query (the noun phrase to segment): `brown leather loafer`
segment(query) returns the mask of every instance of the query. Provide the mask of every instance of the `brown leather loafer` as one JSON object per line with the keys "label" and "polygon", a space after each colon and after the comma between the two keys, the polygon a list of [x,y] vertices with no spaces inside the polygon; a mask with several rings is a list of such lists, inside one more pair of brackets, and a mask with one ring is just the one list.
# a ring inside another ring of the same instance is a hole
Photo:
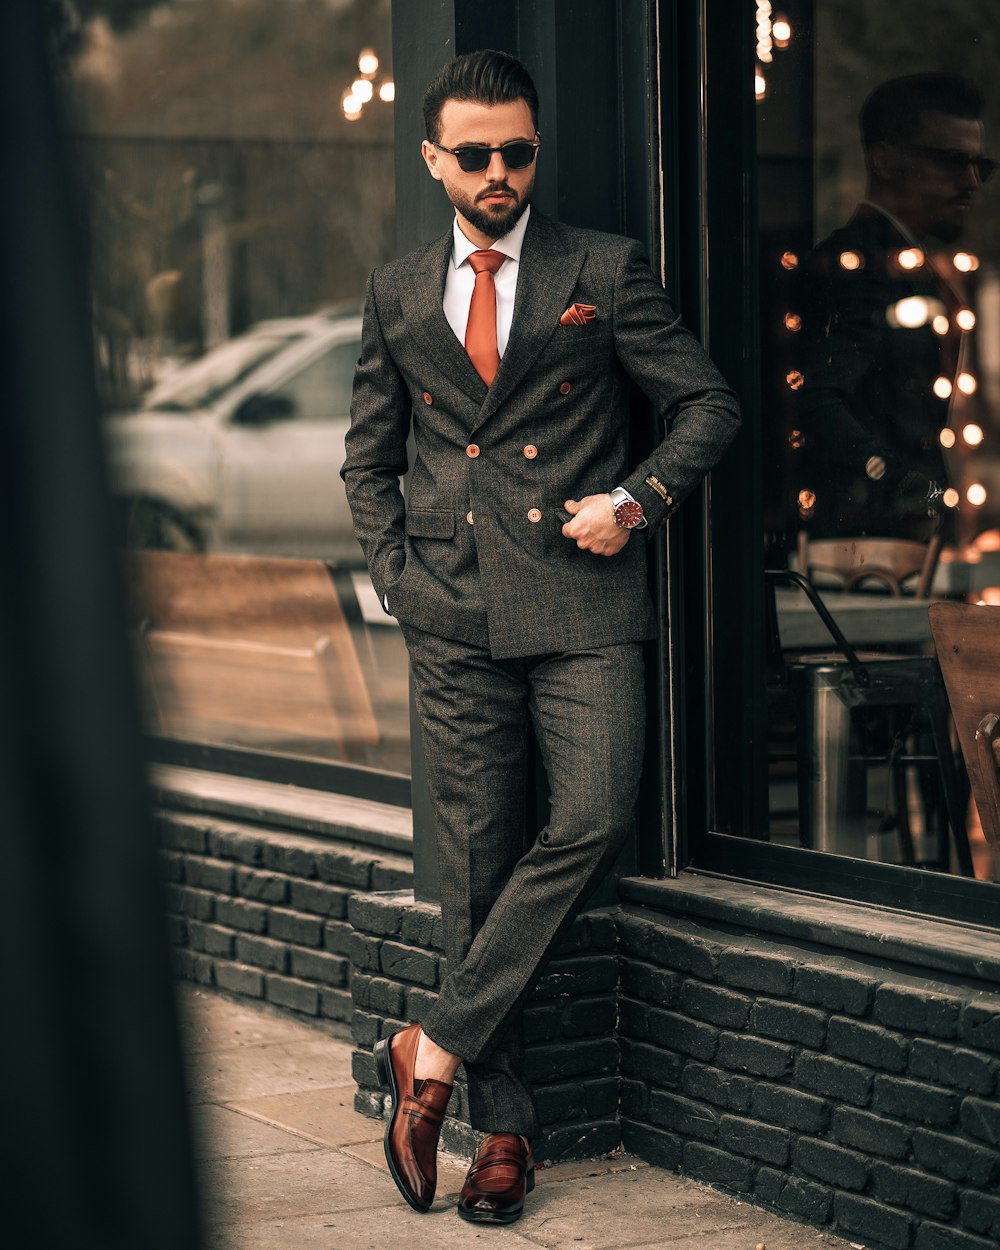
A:
{"label": "brown leather loafer", "polygon": [[533,1190],[535,1181],[535,1167],[532,1148],[526,1148],[523,1139],[518,1134],[492,1133],[483,1138],[467,1174],[458,1203],[458,1213],[463,1219],[473,1222],[508,1224],[518,1220],[523,1212],[525,1196]]}
{"label": "brown leather loafer", "polygon": [[413,1070],[421,1026],[414,1024],[375,1044],[374,1053],[380,1081],[390,1089],[393,1102],[392,1114],[385,1131],[384,1146],[386,1159],[394,1182],[410,1206],[422,1213],[429,1209],[434,1199],[437,1175],[436,1158],[441,1126],[452,1090],[451,1085],[433,1079],[415,1080]]}

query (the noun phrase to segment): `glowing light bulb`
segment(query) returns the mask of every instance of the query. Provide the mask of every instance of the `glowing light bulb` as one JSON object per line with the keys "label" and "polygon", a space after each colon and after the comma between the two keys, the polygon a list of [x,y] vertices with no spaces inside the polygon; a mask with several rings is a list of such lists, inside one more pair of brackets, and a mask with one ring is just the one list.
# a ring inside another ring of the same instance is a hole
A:
{"label": "glowing light bulb", "polygon": [[926,324],[930,313],[930,304],[926,298],[919,296],[910,296],[898,301],[887,309],[887,319],[890,323],[905,328],[917,328]]}
{"label": "glowing light bulb", "polygon": [[970,446],[978,446],[984,441],[984,432],[978,424],[970,423],[963,427],[962,434],[963,440]]}
{"label": "glowing light bulb", "polygon": [[367,103],[372,99],[373,93],[373,85],[369,80],[362,78],[354,81],[351,86],[351,94],[363,103]]}
{"label": "glowing light bulb", "polygon": [[946,426],[940,431],[939,440],[942,446],[946,448],[952,448],[956,442],[956,436],[954,430]]}
{"label": "glowing light bulb", "polygon": [[974,313],[971,309],[963,308],[956,314],[955,319],[958,326],[963,330],[967,331],[972,329],[976,323],[976,318]]}
{"label": "glowing light bulb", "polygon": [[775,18],[772,28],[772,34],[775,45],[780,48],[786,48],[791,38],[791,26],[787,19],[782,15]]}
{"label": "glowing light bulb", "polygon": [[755,99],[760,100],[765,99],[767,88],[767,84],[763,73],[758,67],[755,71],[754,86],[755,84]]}
{"label": "glowing light bulb", "polygon": [[960,497],[958,491],[953,488],[948,488],[944,493],[942,497],[942,501],[945,506],[951,508],[957,507]]}
{"label": "glowing light bulb", "polygon": [[805,444],[805,437],[800,430],[795,429],[790,432],[788,438],[788,444],[794,449],[801,449]]}
{"label": "glowing light bulb", "polygon": [[908,248],[900,251],[898,258],[898,262],[901,268],[908,270],[916,269],[923,265],[924,261],[924,254],[919,248]]}
{"label": "glowing light bulb", "polygon": [[958,388],[963,393],[967,395],[973,395],[977,388],[977,380],[973,375],[967,372],[959,373],[957,381]]}
{"label": "glowing light bulb", "polygon": [[342,109],[347,120],[356,120],[360,117],[363,107],[363,102],[352,94],[348,93],[343,99],[342,104]]}
{"label": "glowing light bulb", "polygon": [[935,379],[932,390],[936,396],[941,399],[946,399],[950,397],[952,393],[952,383],[948,378],[942,375]]}
{"label": "glowing light bulb", "polygon": [[366,75],[373,75],[378,71],[379,65],[379,60],[373,49],[365,47],[359,55],[358,62],[358,68],[361,74]]}
{"label": "glowing light bulb", "polygon": [[966,489],[966,500],[973,506],[978,507],[983,505],[987,498],[987,489],[980,483],[973,483]]}
{"label": "glowing light bulb", "polygon": [[809,489],[801,489],[798,494],[798,509],[801,516],[806,517],[814,510],[816,502],[816,493]]}
{"label": "glowing light bulb", "polygon": [[839,259],[840,266],[845,270],[850,271],[858,270],[863,267],[863,258],[860,253],[852,250],[848,250],[841,253]]}
{"label": "glowing light bulb", "polygon": [[787,329],[792,332],[797,332],[801,329],[802,323],[802,318],[798,314],[790,313],[786,313],[784,317],[784,324]]}
{"label": "glowing light bulb", "polygon": [[801,389],[804,383],[804,377],[801,372],[792,369],[786,376],[786,381],[789,387],[794,390]]}
{"label": "glowing light bulb", "polygon": [[961,272],[971,272],[979,268],[979,259],[973,254],[965,252],[959,252],[953,255],[953,264],[955,268]]}
{"label": "glowing light bulb", "polygon": [[395,98],[395,86],[393,80],[387,80],[380,85],[378,94],[381,101],[389,103],[393,102]]}
{"label": "glowing light bulb", "polygon": [[794,252],[786,251],[781,255],[780,262],[783,268],[787,270],[792,270],[796,268],[799,262],[798,257]]}
{"label": "glowing light bulb", "polygon": [[949,328],[949,323],[946,316],[939,314],[934,317],[932,323],[932,327],[935,333],[942,336],[947,335]]}

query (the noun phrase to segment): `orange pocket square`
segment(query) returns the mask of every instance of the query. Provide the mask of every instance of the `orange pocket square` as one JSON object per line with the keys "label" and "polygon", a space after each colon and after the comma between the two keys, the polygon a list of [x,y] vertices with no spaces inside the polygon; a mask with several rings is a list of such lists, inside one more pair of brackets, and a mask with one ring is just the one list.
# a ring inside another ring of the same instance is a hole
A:
{"label": "orange pocket square", "polygon": [[596,307],[591,305],[579,303],[573,303],[562,315],[559,320],[559,324],[565,326],[574,325],[581,326],[585,325],[596,318]]}

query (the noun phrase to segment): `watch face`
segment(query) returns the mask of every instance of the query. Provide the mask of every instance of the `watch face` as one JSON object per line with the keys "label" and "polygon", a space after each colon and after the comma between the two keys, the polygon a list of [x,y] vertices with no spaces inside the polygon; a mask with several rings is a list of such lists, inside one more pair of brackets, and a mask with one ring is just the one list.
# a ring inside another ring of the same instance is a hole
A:
{"label": "watch face", "polygon": [[633,529],[642,522],[644,516],[642,506],[634,500],[624,500],[615,506],[615,521],[618,526],[625,529]]}

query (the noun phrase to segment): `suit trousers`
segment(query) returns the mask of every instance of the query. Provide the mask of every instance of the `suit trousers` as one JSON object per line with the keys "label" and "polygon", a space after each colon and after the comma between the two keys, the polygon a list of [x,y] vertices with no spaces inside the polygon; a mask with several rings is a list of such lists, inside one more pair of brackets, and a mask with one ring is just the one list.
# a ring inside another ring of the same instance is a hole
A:
{"label": "suit trousers", "polygon": [[[485,1132],[516,1132],[535,1138],[539,1128],[532,1095],[523,1075],[522,1010],[541,967],[578,910],[612,864],[631,827],[644,746],[644,696],[642,644],[631,643],[503,660],[493,660],[488,649],[402,626],[409,651],[415,701],[422,727],[429,788],[434,807],[447,974],[421,1027],[434,1042],[464,1059],[472,1127]],[[533,726],[550,786],[550,820],[537,837],[527,827],[526,802],[529,726]]]}

